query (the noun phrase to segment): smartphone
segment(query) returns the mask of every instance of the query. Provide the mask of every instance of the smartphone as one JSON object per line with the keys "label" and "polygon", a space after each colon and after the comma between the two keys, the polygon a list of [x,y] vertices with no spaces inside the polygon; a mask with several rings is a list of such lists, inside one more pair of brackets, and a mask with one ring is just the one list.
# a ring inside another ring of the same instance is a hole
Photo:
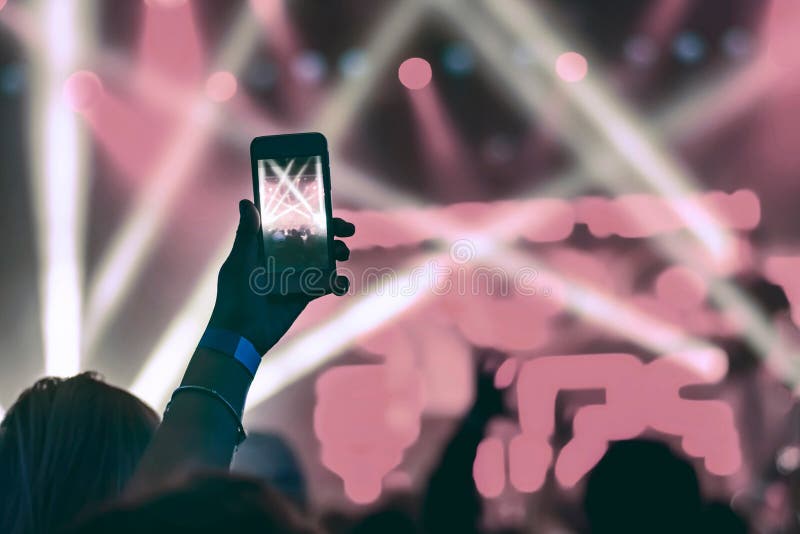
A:
{"label": "smartphone", "polygon": [[327,140],[320,132],[257,137],[251,142],[250,149],[255,204],[259,209],[261,220],[261,253],[266,275],[257,285],[265,293],[322,295],[332,291],[336,277],[333,247],[330,173]]}

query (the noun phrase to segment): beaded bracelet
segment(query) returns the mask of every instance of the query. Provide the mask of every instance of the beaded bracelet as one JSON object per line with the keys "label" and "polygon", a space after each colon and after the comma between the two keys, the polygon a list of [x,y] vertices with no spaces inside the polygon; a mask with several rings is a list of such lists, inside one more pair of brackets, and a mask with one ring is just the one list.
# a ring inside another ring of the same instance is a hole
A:
{"label": "beaded bracelet", "polygon": [[247,437],[239,414],[229,401],[223,396],[215,390],[207,387],[195,385],[186,385],[178,387],[173,393],[172,396],[165,409],[165,418],[169,410],[171,405],[174,400],[175,396],[182,392],[191,391],[198,392],[216,399],[222,403],[233,417],[237,425],[237,441],[236,446],[240,445]]}

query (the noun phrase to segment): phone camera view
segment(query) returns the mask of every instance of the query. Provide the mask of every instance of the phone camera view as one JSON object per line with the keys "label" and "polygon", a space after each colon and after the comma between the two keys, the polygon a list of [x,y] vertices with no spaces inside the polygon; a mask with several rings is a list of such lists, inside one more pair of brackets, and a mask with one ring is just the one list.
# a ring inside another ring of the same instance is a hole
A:
{"label": "phone camera view", "polygon": [[258,161],[259,193],[265,254],[270,268],[281,271],[291,268],[299,270],[311,267],[323,269],[328,267],[327,223],[325,210],[322,159],[320,155],[263,159]]}

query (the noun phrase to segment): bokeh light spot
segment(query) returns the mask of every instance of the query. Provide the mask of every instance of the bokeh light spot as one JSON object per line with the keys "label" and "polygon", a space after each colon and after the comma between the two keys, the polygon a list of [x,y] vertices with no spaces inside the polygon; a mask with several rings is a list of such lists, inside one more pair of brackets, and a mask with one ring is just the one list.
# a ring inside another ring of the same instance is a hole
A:
{"label": "bokeh light spot", "polygon": [[368,63],[366,52],[359,49],[350,49],[343,54],[339,61],[339,69],[343,76],[348,77],[360,77],[367,73]]}
{"label": "bokeh light spot", "polygon": [[315,84],[321,82],[327,73],[328,67],[324,56],[318,52],[311,50],[302,53],[293,60],[291,67],[293,75],[298,79],[304,82]]}
{"label": "bokeh light spot", "polygon": [[580,81],[584,79],[588,72],[588,63],[585,57],[576,52],[567,52],[562,54],[557,58],[555,67],[557,75],[563,80],[572,83]]}
{"label": "bokeh light spot", "polygon": [[414,57],[406,60],[401,64],[398,70],[398,76],[401,83],[410,90],[418,90],[427,86],[430,82],[432,78],[432,70],[430,64],[424,59],[418,57]]}
{"label": "bokeh light spot", "polygon": [[77,111],[84,111],[90,108],[101,96],[103,92],[103,86],[98,76],[94,72],[83,70],[74,73],[65,81],[63,89],[64,98],[71,108]]}
{"label": "bokeh light spot", "polygon": [[474,70],[475,62],[471,48],[466,43],[455,43],[446,47],[443,52],[442,59],[444,66],[448,73],[455,76],[461,76],[469,74]]}
{"label": "bokeh light spot", "polygon": [[235,77],[232,73],[225,71],[218,71],[211,75],[206,82],[206,93],[209,98],[216,102],[223,102],[228,100],[233,97],[237,89],[237,81]]}
{"label": "bokeh light spot", "polygon": [[701,36],[693,32],[686,31],[680,34],[675,40],[673,44],[673,49],[675,54],[680,61],[684,63],[691,64],[699,62],[704,58],[706,51],[706,45]]}

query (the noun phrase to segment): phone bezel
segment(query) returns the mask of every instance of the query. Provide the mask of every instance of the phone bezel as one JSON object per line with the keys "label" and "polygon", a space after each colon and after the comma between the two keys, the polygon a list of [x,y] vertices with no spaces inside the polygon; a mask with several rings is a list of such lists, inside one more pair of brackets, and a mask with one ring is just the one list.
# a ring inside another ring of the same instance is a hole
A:
{"label": "phone bezel", "polygon": [[[324,200],[326,214],[328,263],[327,268],[322,270],[322,277],[317,284],[310,284],[306,281],[301,284],[301,278],[307,269],[298,270],[293,274],[276,273],[283,281],[271,293],[283,291],[294,294],[303,292],[308,289],[323,294],[332,292],[332,287],[336,274],[336,263],[333,253],[334,236],[332,229],[332,214],[329,158],[327,141],[323,134],[316,132],[261,136],[253,139],[250,146],[252,180],[255,204],[260,214],[261,210],[260,192],[257,160],[279,157],[305,156],[318,155],[322,157]],[[263,227],[259,225],[259,253],[262,264],[266,267],[266,255],[264,247]]]}

